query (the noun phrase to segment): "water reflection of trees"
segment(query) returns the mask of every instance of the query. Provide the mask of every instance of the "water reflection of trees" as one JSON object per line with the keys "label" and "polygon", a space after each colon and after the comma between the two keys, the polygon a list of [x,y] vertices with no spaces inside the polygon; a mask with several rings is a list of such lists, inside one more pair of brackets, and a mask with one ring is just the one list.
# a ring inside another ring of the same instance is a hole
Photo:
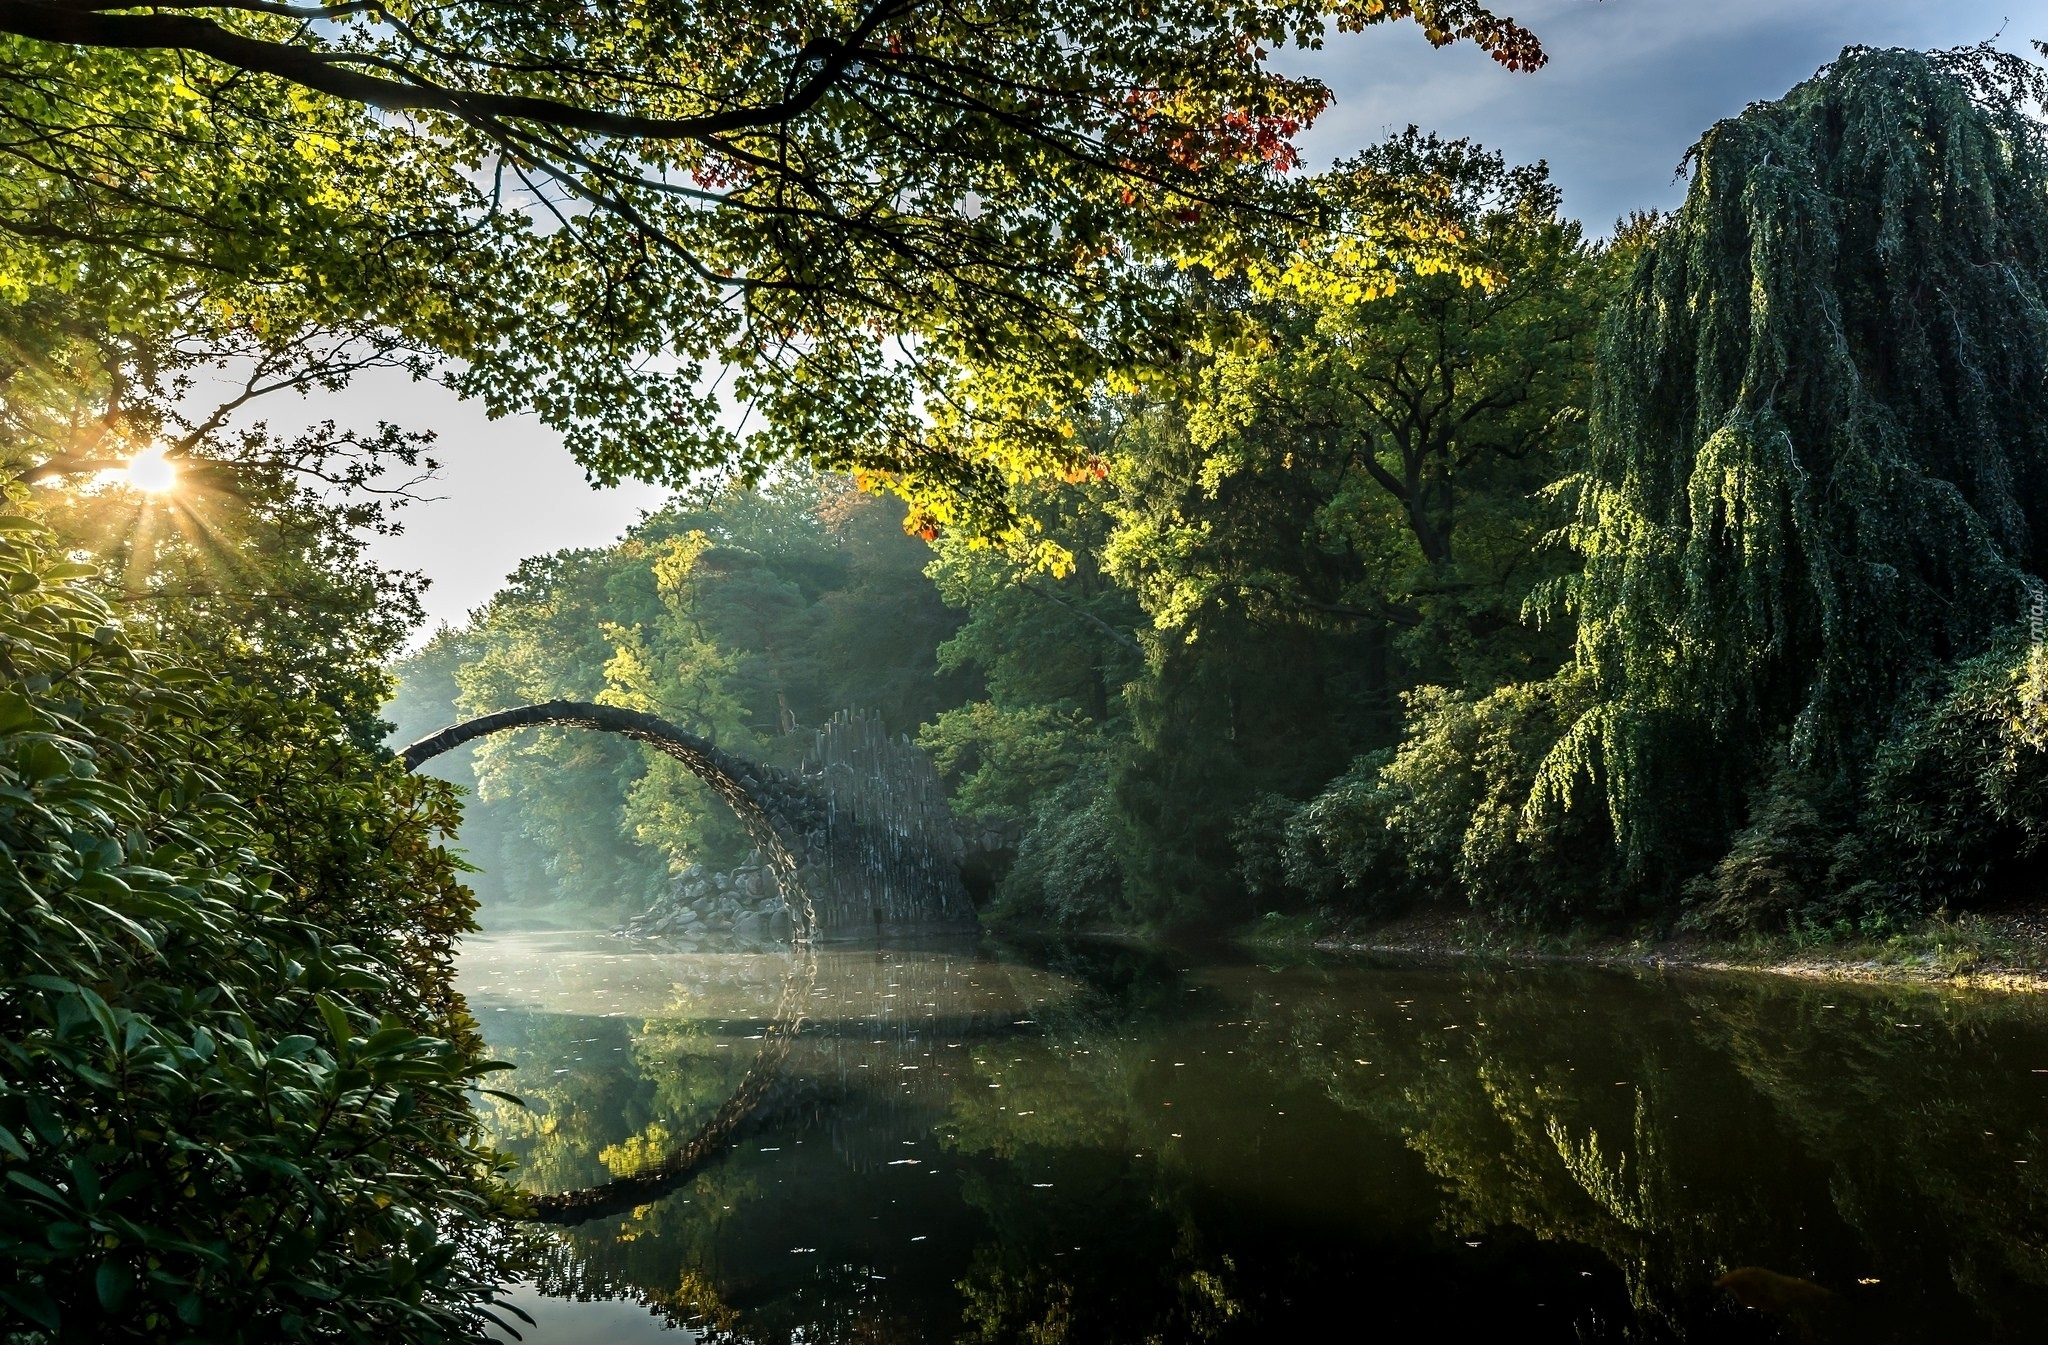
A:
{"label": "water reflection of trees", "polygon": [[[1905,1289],[1937,1245],[1947,1285],[2001,1336],[2020,1340],[2039,1330],[2048,1301],[2048,1150],[2042,1143],[2048,1064],[2036,1027],[2033,1008],[1998,999],[1922,994],[1859,994],[1815,987],[1790,995],[1739,983],[1716,994],[1697,986],[1687,995],[1700,1014],[1701,1032],[1771,1104],[1785,1131],[1826,1167],[1833,1207],[1871,1248],[1872,1276]],[[1932,1307],[1946,1295],[1932,1283],[1918,1290]]]}
{"label": "water reflection of trees", "polygon": [[[1497,1325],[1520,1340],[2023,1339],[2048,1297],[2039,1137],[2028,1123],[2048,1083],[2043,1027],[2009,1004],[1756,980],[1491,971],[1209,966],[1190,972],[1141,951],[1093,951],[1041,968],[963,955],[845,961],[821,974],[817,1020],[796,1041],[784,1080],[732,1154],[670,1198],[569,1232],[541,1277],[548,1293],[635,1297],[722,1340],[1252,1340],[1387,1293],[1426,1303],[1445,1324]],[[699,1007],[667,1019],[609,1020],[622,1040],[593,1042],[590,1020],[535,1021],[526,1050],[560,1059],[608,1046],[616,1077],[549,1076],[545,1110],[514,1135],[534,1181],[602,1180],[716,1106],[729,1065]],[[1835,1292],[1806,1314],[1773,1319],[1737,1306],[1712,1281],[1743,1264],[1809,1277]],[[946,1249],[909,1254],[908,1228]]]}
{"label": "water reflection of trees", "polygon": [[[2024,1338],[2048,1303],[2038,1116],[2043,1087],[2022,1044],[2043,1043],[2036,1013],[2012,1002],[1764,979],[1464,972],[1451,979],[1423,978],[1407,996],[1361,1007],[1339,988],[1302,993],[1283,1039],[1270,1029],[1268,1055],[1320,1079],[1340,1107],[1397,1129],[1445,1188],[1443,1226],[1458,1237],[1509,1227],[1596,1249],[1626,1277],[1637,1332],[1683,1336],[1734,1330],[1740,1309],[1710,1286],[1721,1272],[1754,1263],[1813,1278],[1835,1295],[1814,1312],[1826,1337],[1865,1340]],[[1297,1049],[1308,1031],[1330,1044],[1322,1051]]]}
{"label": "water reflection of trees", "polygon": [[668,1134],[688,1134],[721,1103],[740,1077],[747,1060],[739,1052],[717,1050],[708,1027],[680,1004],[672,1015],[642,1019],[520,1013],[495,1029],[497,1054],[516,1066],[515,1079],[521,1105],[490,1098],[486,1121],[499,1147],[518,1160],[521,1182],[537,1192],[556,1192],[589,1186],[628,1172]]}
{"label": "water reflection of trees", "polygon": [[[1763,1115],[1723,1105],[1731,1071],[1650,995],[1623,1006],[1581,984],[1481,974],[1417,978],[1379,1003],[1331,1006],[1324,995],[1303,996],[1302,1014],[1329,1045],[1297,1056],[1304,1067],[1321,1073],[1333,1101],[1398,1132],[1442,1186],[1437,1223],[1453,1239],[1485,1238],[1513,1228],[1543,1241],[1590,1248],[1621,1274],[1631,1315],[1626,1334],[1660,1337],[1726,1313],[1710,1287],[1732,1245],[1772,1246],[1778,1225],[1798,1218],[1799,1195]],[[1684,1157],[1712,1152],[1716,1160],[1692,1171]]]}

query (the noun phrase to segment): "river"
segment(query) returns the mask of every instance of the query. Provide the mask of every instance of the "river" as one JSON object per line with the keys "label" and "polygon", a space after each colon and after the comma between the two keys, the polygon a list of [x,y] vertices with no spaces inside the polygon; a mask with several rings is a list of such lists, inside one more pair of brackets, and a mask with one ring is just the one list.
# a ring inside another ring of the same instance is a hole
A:
{"label": "river", "polygon": [[1098,944],[780,953],[671,953],[593,933],[495,934],[472,938],[460,964],[463,990],[527,1108],[491,1103],[494,1132],[533,1190],[567,1192],[642,1170],[696,1132],[743,1080],[775,1066],[778,1004],[803,1003],[806,1017],[755,1109],[723,1154],[648,1203],[563,1229],[519,1300],[538,1320],[534,1345],[652,1342],[1135,1342],[1411,1339],[1408,1323],[1441,1340],[1958,1342],[2043,1339],[2048,1317],[2048,1009],[2031,998],[1691,973],[1267,958]]}

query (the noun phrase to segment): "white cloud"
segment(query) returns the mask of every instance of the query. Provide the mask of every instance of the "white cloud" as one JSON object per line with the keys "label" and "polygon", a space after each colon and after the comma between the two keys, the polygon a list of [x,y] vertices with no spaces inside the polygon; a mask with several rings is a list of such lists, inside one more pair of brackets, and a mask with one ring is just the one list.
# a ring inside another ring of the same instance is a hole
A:
{"label": "white cloud", "polygon": [[1413,29],[1381,29],[1333,40],[1323,52],[1290,54],[1289,67],[1317,75],[1334,88],[1338,102],[1304,141],[1311,165],[1326,162],[1411,122],[1446,134],[1471,136],[1520,160],[1548,159],[1566,192],[1567,208],[1600,230],[1628,208],[1669,207],[1683,194],[1672,175],[1683,153],[1713,121],[1735,114],[1752,101],[1777,97],[1850,45],[1954,46],[1984,40],[2005,27],[2005,45],[2018,47],[2035,27],[2048,37],[2048,13],[2034,0],[2020,23],[2006,25],[2014,0],[1717,0],[1532,0],[1511,10],[1543,39],[1553,60],[1546,69],[1526,76],[1507,73],[1471,47],[1433,51]]}

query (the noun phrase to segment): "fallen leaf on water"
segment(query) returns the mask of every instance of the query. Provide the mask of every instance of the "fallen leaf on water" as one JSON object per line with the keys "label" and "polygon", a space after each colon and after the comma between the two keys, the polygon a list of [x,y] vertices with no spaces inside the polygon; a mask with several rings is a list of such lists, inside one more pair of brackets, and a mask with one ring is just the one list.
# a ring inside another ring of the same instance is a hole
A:
{"label": "fallen leaf on water", "polygon": [[1765,1312],[1780,1313],[1830,1297],[1830,1291],[1807,1280],[1756,1266],[1746,1266],[1729,1271],[1714,1282],[1716,1287],[1725,1290],[1745,1306]]}

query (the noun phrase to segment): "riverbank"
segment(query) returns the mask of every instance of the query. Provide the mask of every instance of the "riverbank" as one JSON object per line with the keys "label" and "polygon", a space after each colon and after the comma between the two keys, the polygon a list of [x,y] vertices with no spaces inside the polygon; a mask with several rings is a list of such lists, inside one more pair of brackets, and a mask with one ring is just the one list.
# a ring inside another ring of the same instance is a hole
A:
{"label": "riverbank", "polygon": [[1538,933],[1490,926],[1468,913],[1431,911],[1387,921],[1338,923],[1302,918],[1269,917],[1244,933],[1243,941],[1256,947],[1305,947],[1327,952],[1382,953],[1430,957],[1481,957],[1505,960],[1743,971],[1819,979],[1938,985],[2015,992],[2048,992],[2048,907],[1933,918],[1881,936],[1813,938],[1751,936],[1736,940],[1714,939],[1696,934],[1661,936],[1645,932]]}

